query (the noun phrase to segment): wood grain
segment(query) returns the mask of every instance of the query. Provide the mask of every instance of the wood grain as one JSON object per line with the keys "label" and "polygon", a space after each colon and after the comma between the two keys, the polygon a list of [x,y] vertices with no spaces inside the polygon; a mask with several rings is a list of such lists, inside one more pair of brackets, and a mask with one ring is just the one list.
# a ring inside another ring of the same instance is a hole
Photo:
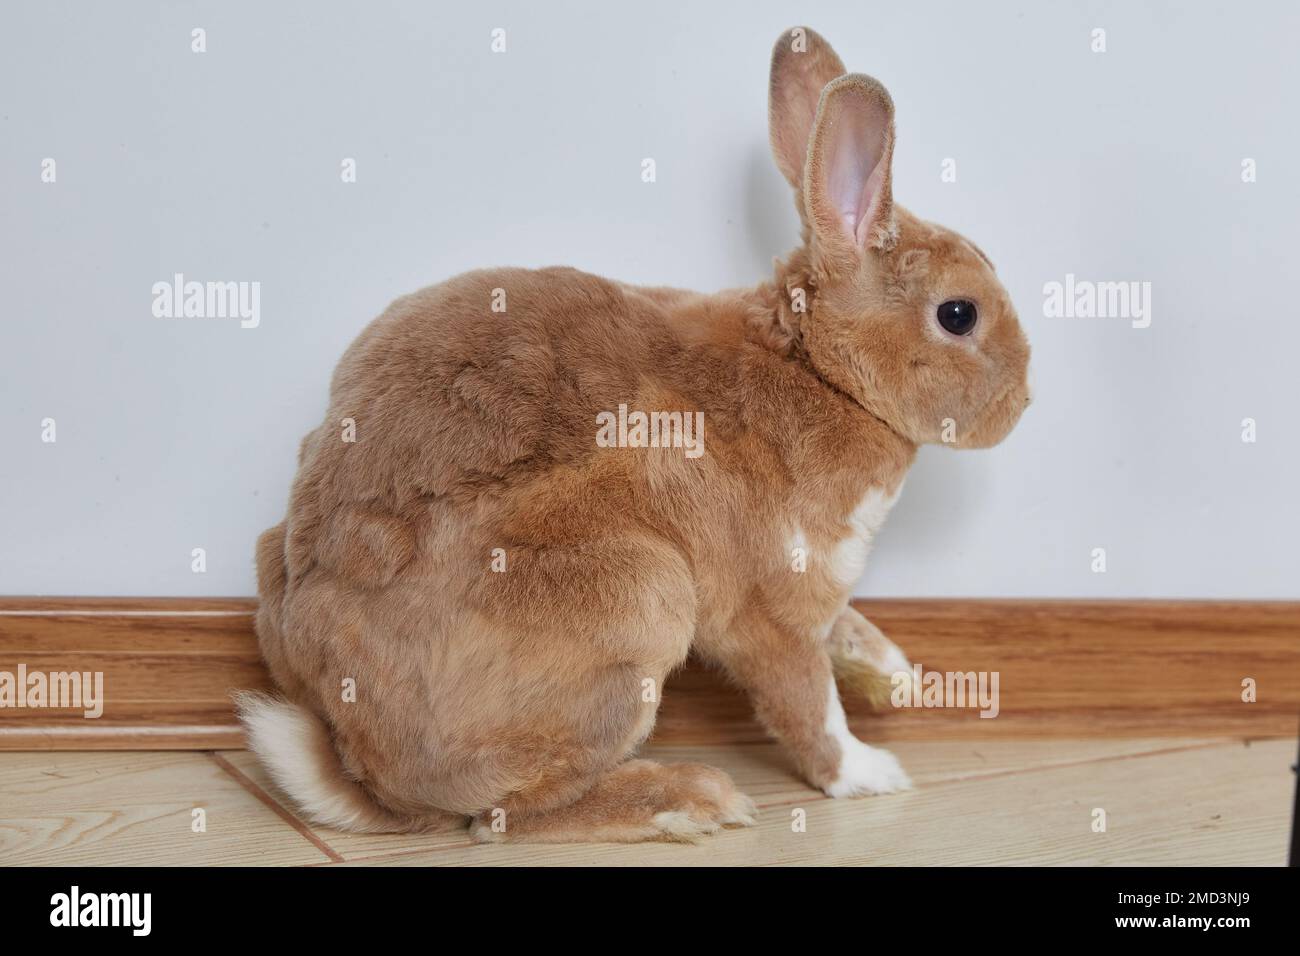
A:
{"label": "wood grain", "polygon": [[[756,827],[721,831],[696,845],[476,845],[469,842],[436,844],[419,851],[371,856],[332,865],[432,866],[573,866],[894,865],[1277,866],[1286,863],[1295,740],[1248,743],[1223,741],[1206,746],[1175,741],[1169,750],[1077,761],[991,773],[919,780],[915,791],[855,800],[831,800],[811,793],[786,803],[761,805]],[[914,750],[926,744],[904,742],[895,749],[905,765],[916,765]],[[930,744],[937,763],[960,742]],[[1106,832],[1093,831],[1094,810],[1105,810]],[[806,815],[803,831],[793,828],[796,810]],[[710,751],[702,747],[692,759],[713,761]],[[1073,743],[1063,743],[1062,754],[1068,756]]]}
{"label": "wood grain", "polygon": [[[860,600],[856,605],[930,672],[998,672],[1000,716],[982,720],[975,709],[893,709],[873,714],[859,702],[849,702],[850,721],[861,736],[871,741],[1130,736],[1294,737],[1300,717],[1300,603],[1284,602],[943,600]],[[268,687],[251,627],[255,604],[251,599],[55,598],[0,598],[0,670],[103,671],[106,705],[103,717],[88,721],[79,711],[0,708],[0,750],[143,749],[236,749],[244,745],[228,699],[232,689]],[[655,742],[666,744],[750,743],[766,740],[743,697],[710,671],[692,663],[666,685]],[[1241,701],[1244,678],[1256,681],[1257,702]]]}
{"label": "wood grain", "polygon": [[87,720],[80,711],[48,709],[0,709],[0,750],[159,749],[211,749],[242,748],[244,739],[231,711],[230,691],[269,688],[269,680],[258,654],[252,626],[255,601],[246,599],[107,598],[0,598],[0,671],[15,672],[20,661],[30,670],[104,672],[104,716]]}
{"label": "wood grain", "polygon": [[[831,800],[805,786],[792,774],[780,749],[771,745],[706,747],[649,745],[647,755],[659,760],[703,761],[726,769],[760,806],[757,828],[723,831],[696,845],[483,846],[472,843],[465,831],[419,835],[347,834],[301,824],[249,753],[0,753],[0,863],[12,865],[520,865],[1007,865],[1011,864],[1126,865],[1278,865],[1285,859],[1295,740],[1246,742],[1223,739],[1166,738],[1086,740],[900,741],[894,749],[917,783],[912,792],[857,800]],[[193,833],[192,810],[205,808],[207,832]],[[1107,811],[1106,833],[1091,828],[1096,807]],[[803,831],[792,829],[795,810],[807,815]]]}
{"label": "wood grain", "polygon": [[[1170,755],[1193,749],[1223,746],[1223,740],[1166,738],[1106,740],[1091,738],[1080,740],[902,742],[894,748],[918,789],[925,790],[938,785],[1145,755]],[[640,752],[643,757],[665,763],[704,762],[730,773],[738,788],[753,799],[761,810],[779,811],[829,799],[799,779],[782,747],[770,744],[747,745],[685,746],[650,743]],[[444,832],[421,834],[377,834],[349,833],[299,822],[312,830],[319,841],[347,861],[476,846],[464,827]],[[278,790],[254,755],[248,752],[227,753],[223,758],[259,788],[288,808],[294,804]],[[493,855],[490,849],[480,847],[480,855]]]}
{"label": "wood grain", "polygon": [[[161,865],[304,864],[337,860],[283,818],[275,804],[258,797],[204,753],[8,753],[0,755],[0,863],[7,865]],[[204,832],[194,832],[194,809],[204,810]]]}
{"label": "wood grain", "polygon": [[[981,719],[975,709],[891,709],[874,714],[859,701],[846,704],[854,730],[869,740],[1085,736],[1294,736],[1300,723],[1300,604],[1276,602],[945,600],[879,600],[854,603],[928,672],[999,672],[1000,712],[996,719]],[[724,686],[715,676],[697,670],[685,672],[666,687],[657,735],[684,743],[764,740],[742,696]],[[1257,683],[1257,702],[1242,702],[1242,680],[1249,677]]]}

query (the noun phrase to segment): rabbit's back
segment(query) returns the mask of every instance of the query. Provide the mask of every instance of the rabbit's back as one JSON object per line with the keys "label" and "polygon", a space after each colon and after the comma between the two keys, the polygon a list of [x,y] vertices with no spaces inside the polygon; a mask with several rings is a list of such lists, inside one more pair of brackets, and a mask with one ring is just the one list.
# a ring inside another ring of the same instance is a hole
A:
{"label": "rabbit's back", "polygon": [[384,601],[400,605],[410,590],[455,576],[431,542],[455,541],[457,554],[489,554],[493,548],[533,536],[539,541],[581,535],[592,501],[583,489],[596,482],[616,496],[633,481],[622,462],[608,475],[596,474],[596,413],[628,399],[652,370],[668,361],[662,300],[566,267],[540,270],[501,269],[472,272],[398,299],[363,331],[341,359],[332,379],[329,410],[322,424],[304,438],[286,521],[259,546],[259,588],[265,609],[260,629],[268,662],[284,656],[266,645],[297,629],[344,631],[329,609],[387,589]]}
{"label": "rabbit's back", "polygon": [[[259,541],[259,642],[277,684],[292,700],[325,720],[348,774],[398,806],[403,795],[466,812],[522,785],[538,768],[492,756],[504,741],[532,734],[523,751],[544,762],[582,760],[588,744],[567,744],[584,718],[556,705],[574,680],[607,696],[611,712],[633,707],[607,746],[625,747],[649,730],[637,701],[646,674],[660,676],[684,659],[692,630],[695,596],[687,562],[627,509],[639,481],[632,456],[598,454],[595,413],[627,399],[662,358],[665,316],[657,299],[569,269],[477,271],[398,300],[357,338],[336,369],[326,420],[304,440],[287,519]],[[341,674],[367,693],[365,709],[340,697]],[[509,554],[509,573],[490,574],[496,550]],[[492,312],[495,290],[504,290],[506,312]],[[565,627],[538,643],[560,618]]]}
{"label": "rabbit's back", "polygon": [[[333,378],[324,445],[332,447],[344,483],[362,492],[406,485],[431,494],[454,494],[468,484],[476,493],[485,483],[583,458],[593,452],[594,409],[608,408],[634,391],[640,370],[653,364],[664,320],[648,300],[628,297],[618,285],[569,268],[539,270],[505,269],[472,272],[398,300],[363,332],[342,358]],[[329,430],[345,417],[356,421],[356,443],[345,448]]]}

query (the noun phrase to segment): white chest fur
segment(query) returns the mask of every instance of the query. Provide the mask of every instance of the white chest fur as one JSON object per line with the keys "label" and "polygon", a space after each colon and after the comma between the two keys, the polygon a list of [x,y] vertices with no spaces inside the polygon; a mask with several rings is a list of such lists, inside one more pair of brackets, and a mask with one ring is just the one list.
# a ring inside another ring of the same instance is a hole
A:
{"label": "white chest fur", "polygon": [[847,517],[848,533],[837,542],[831,555],[831,572],[841,585],[847,587],[855,583],[864,571],[868,554],[875,537],[901,492],[901,485],[890,495],[881,487],[870,487],[853,511]]}

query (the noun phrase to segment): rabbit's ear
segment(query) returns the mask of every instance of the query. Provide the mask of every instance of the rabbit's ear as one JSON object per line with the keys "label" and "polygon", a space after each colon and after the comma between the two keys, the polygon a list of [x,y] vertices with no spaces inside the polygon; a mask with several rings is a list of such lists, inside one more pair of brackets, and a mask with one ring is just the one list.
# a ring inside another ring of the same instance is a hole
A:
{"label": "rabbit's ear", "polygon": [[808,218],[821,255],[851,269],[866,249],[888,246],[895,237],[891,190],[891,164],[894,139],[894,109],[890,95],[880,82],[861,74],[849,74],[830,83],[822,94],[810,145],[804,184]]}
{"label": "rabbit's ear", "polygon": [[769,97],[769,130],[771,143],[778,167],[796,191],[802,188],[809,140],[822,91],[829,82],[846,73],[844,65],[829,44],[817,32],[805,27],[796,27],[784,32],[774,45],[771,62]]}

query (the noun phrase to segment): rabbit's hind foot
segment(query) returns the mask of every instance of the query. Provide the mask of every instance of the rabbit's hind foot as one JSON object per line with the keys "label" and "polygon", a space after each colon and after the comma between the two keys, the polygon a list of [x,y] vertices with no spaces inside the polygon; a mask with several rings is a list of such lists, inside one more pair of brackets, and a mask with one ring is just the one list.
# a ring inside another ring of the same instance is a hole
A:
{"label": "rabbit's hind foot", "polygon": [[570,804],[541,813],[509,812],[500,809],[484,811],[472,821],[470,831],[475,840],[486,843],[517,842],[561,843],[574,842],[628,843],[650,841],[694,843],[722,828],[753,826],[757,812],[752,799],[737,790],[728,774],[704,764],[686,763],[667,765],[640,759],[626,762],[603,774],[588,791]]}

